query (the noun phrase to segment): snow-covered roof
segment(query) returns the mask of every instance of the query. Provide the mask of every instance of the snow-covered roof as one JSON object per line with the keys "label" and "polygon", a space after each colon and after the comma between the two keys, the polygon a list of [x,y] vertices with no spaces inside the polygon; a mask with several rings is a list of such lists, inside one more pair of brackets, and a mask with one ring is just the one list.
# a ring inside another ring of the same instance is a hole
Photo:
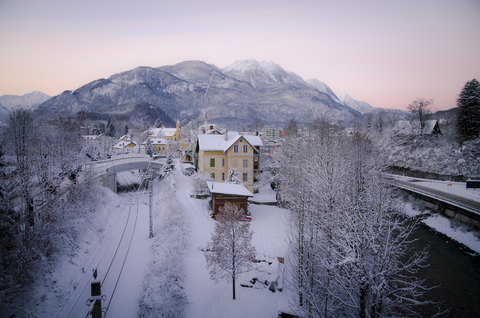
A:
{"label": "snow-covered roof", "polygon": [[136,143],[130,140],[124,140],[119,142],[112,147],[117,148],[119,148],[128,146],[130,144],[134,144],[136,147]]}
{"label": "snow-covered roof", "polygon": [[[225,135],[202,135],[198,136],[199,146],[199,151],[221,151],[225,152],[235,143],[242,138],[248,143],[256,150],[253,146],[258,146],[258,143],[262,140],[257,136],[243,136],[236,132],[225,132],[228,134],[228,138],[229,139],[225,140]],[[252,144],[253,141],[256,144]],[[258,138],[253,137],[258,137]]]}
{"label": "snow-covered roof", "polygon": [[162,127],[160,128],[153,128],[148,131],[154,136],[161,137],[173,137],[177,131],[177,129],[175,128],[168,128]]}
{"label": "snow-covered roof", "polygon": [[435,125],[436,125],[438,121],[436,120],[427,120],[425,123],[424,129],[423,130],[423,134],[432,134],[432,132],[434,132]]}
{"label": "snow-covered roof", "polygon": [[228,132],[228,137],[225,141],[225,135],[202,135],[198,136],[198,143],[200,151],[221,151],[225,152],[235,143],[242,138],[256,150],[246,137],[241,135],[237,132]]}
{"label": "snow-covered roof", "polygon": [[263,142],[262,140],[259,136],[247,135],[242,136],[253,146],[257,147],[259,146],[263,146]]}
{"label": "snow-covered roof", "polygon": [[160,145],[167,144],[168,141],[166,139],[162,138],[150,138],[151,141],[153,145]]}
{"label": "snow-covered roof", "polygon": [[[393,129],[394,132],[401,135],[412,135],[414,132],[414,128],[411,123],[411,122],[405,120],[401,120],[397,122],[396,123]],[[423,132],[424,135],[432,134],[436,125],[438,121],[436,120],[427,120],[424,127]],[[419,128],[416,129],[417,133],[419,129]]]}
{"label": "snow-covered roof", "polygon": [[253,197],[253,195],[244,185],[238,184],[224,183],[207,181],[207,183],[210,193],[215,194],[223,194],[236,196],[249,197]]}

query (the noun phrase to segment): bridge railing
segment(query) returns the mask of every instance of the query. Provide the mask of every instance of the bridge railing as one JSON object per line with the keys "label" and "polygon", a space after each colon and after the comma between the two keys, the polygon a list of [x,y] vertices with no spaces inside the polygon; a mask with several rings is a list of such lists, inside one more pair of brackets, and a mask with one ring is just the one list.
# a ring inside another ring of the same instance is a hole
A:
{"label": "bridge railing", "polygon": [[85,163],[85,168],[93,171],[96,175],[106,173],[107,169],[113,166],[126,163],[143,162],[148,161],[154,164],[159,164],[154,161],[149,155],[143,154],[128,154],[126,155],[120,155],[112,157],[111,159],[96,161]]}

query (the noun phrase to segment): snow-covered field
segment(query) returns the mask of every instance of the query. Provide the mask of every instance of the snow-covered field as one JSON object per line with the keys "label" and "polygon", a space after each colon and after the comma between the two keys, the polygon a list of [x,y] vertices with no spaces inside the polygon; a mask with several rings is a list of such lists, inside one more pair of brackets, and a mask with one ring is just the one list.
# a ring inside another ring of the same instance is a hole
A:
{"label": "snow-covered field", "polygon": [[[271,292],[266,285],[257,283],[251,288],[244,288],[239,284],[247,284],[254,277],[260,280],[274,280],[283,268],[276,258],[286,256],[286,230],[288,211],[275,206],[248,204],[252,215],[251,228],[254,232],[253,241],[258,259],[268,261],[260,263],[261,272],[251,273],[241,278],[236,284],[236,300],[232,300],[232,286],[230,282],[215,283],[210,279],[202,249],[207,245],[214,227],[214,221],[209,215],[207,200],[190,198],[193,178],[182,175],[178,165],[171,184],[172,201],[177,202],[174,206],[166,204],[167,198],[159,196],[154,199],[154,221],[155,237],[149,240],[148,192],[141,192],[117,195],[106,189],[102,189],[104,201],[95,218],[90,221],[84,231],[85,235],[76,254],[64,258],[53,273],[46,273],[35,286],[34,296],[30,304],[24,307],[24,316],[40,317],[85,317],[87,310],[85,303],[89,295],[92,269],[97,266],[100,281],[106,280],[101,290],[105,297],[102,306],[109,306],[106,317],[137,317],[139,313],[139,298],[145,306],[159,300],[160,289],[171,283],[168,277],[159,275],[161,271],[168,273],[168,266],[175,267],[175,274],[179,276],[177,293],[185,296],[186,302],[176,301],[176,305],[185,307],[177,310],[186,317],[277,317],[278,311],[288,309],[288,290]],[[477,233],[444,217],[434,214],[422,220],[425,224],[480,253],[480,240]],[[274,201],[275,192],[266,186],[253,199],[258,202]],[[425,213],[408,202],[405,207],[405,213],[413,218]],[[154,183],[154,189],[161,189],[161,180]],[[136,180],[136,176],[128,175],[131,180]],[[168,249],[170,245],[174,250]]]}
{"label": "snow-covered field", "polygon": [[[149,240],[148,197],[147,192],[117,195],[103,188],[104,205],[100,207],[96,216],[84,230],[85,235],[76,254],[69,257],[65,257],[53,273],[46,273],[35,287],[35,296],[30,304],[24,308],[25,315],[36,317],[85,317],[88,309],[85,303],[89,296],[93,268],[98,267],[98,279],[105,282],[102,286],[102,292],[105,296],[101,307],[108,307],[106,317],[137,317],[139,312],[139,297],[146,291],[145,278],[147,274],[152,274],[152,265],[166,256],[151,246],[162,233],[155,233],[155,238]],[[216,284],[210,279],[202,249],[207,245],[214,227],[214,221],[209,215],[207,200],[190,198],[192,178],[181,175],[181,170],[177,167],[173,174],[175,179],[176,197],[188,223],[185,228],[179,228],[175,231],[188,230],[185,258],[183,288],[187,297],[187,303],[184,312],[186,317],[276,317],[279,309],[287,309],[288,300],[285,292],[271,292],[266,285],[257,283],[253,288],[240,287],[240,283],[247,282],[253,277],[269,279],[276,276],[279,268],[277,258],[285,256],[286,247],[285,238],[285,224],[288,211],[276,207],[250,204],[249,208],[252,215],[251,228],[254,232],[253,244],[256,248],[258,259],[272,262],[271,266],[266,262],[260,263],[262,272],[252,273],[241,278],[236,287],[236,300],[232,299],[232,282],[223,282]],[[154,213],[161,212],[162,203],[154,201]],[[134,175],[128,175],[129,179],[138,181]],[[162,216],[156,216],[155,221],[162,221]],[[153,188],[161,186],[157,181]]]}

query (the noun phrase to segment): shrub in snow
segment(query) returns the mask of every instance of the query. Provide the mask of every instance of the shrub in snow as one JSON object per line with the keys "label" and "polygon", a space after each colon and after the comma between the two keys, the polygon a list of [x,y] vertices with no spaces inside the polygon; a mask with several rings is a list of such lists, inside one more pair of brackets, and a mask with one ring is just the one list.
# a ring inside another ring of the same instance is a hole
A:
{"label": "shrub in snow", "polygon": [[152,257],[149,263],[147,273],[142,282],[143,291],[139,299],[139,308],[138,317],[183,317],[187,303],[187,298],[184,289],[185,268],[184,264],[188,239],[188,224],[182,206],[177,200],[175,181],[172,175],[168,175],[163,181],[154,184],[154,237],[151,246],[151,253]]}
{"label": "shrub in snow", "polygon": [[209,195],[210,193],[208,188],[207,181],[214,181],[212,177],[208,175],[197,172],[193,176],[194,180],[193,185],[193,194],[197,196],[202,196]]}
{"label": "shrub in snow", "polygon": [[239,178],[239,174],[237,173],[235,168],[230,168],[232,169],[229,169],[225,183],[238,184],[243,184],[243,183]]}

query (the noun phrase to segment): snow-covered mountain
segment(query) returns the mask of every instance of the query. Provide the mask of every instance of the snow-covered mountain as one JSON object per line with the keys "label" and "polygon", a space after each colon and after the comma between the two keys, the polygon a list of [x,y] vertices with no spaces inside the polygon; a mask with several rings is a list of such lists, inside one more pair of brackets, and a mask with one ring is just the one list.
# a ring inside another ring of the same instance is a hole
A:
{"label": "snow-covered mountain", "polygon": [[281,66],[271,61],[240,60],[222,69],[223,73],[240,81],[248,82],[257,90],[267,89],[276,86],[289,86],[299,88],[306,88],[306,84],[301,77],[294,73],[285,71]]}
{"label": "snow-covered mountain", "polygon": [[351,97],[345,92],[338,96],[341,101],[346,105],[355,110],[363,114],[373,110],[373,106],[365,102],[359,101],[356,100]]}
{"label": "snow-covered mountain", "polygon": [[10,110],[16,107],[23,107],[29,109],[35,109],[39,105],[49,99],[51,96],[38,91],[33,91],[33,92],[25,94],[21,96],[15,95],[6,95],[0,96],[0,105]]}
{"label": "snow-covered mountain", "polygon": [[331,95],[320,90],[307,83],[299,76],[270,61],[246,60],[248,61],[238,61],[222,69],[201,61],[187,61],[172,65],[157,67],[138,67],[132,70],[113,75],[107,79],[99,79],[72,91],[66,91],[59,95],[53,97],[39,106],[38,111],[46,115],[53,114],[74,114],[80,111],[95,112],[105,108],[125,104],[147,103],[161,108],[169,117],[180,120],[183,124],[207,113],[211,122],[237,129],[247,128],[256,118],[262,120],[268,126],[285,126],[293,116],[300,125],[311,122],[314,117],[327,116],[329,120],[347,123],[361,114],[340,102]]}
{"label": "snow-covered mountain", "polygon": [[335,101],[339,103],[343,103],[338,97],[331,89],[327,84],[317,79],[310,79],[305,82],[319,90],[321,92],[323,92],[327,94]]}
{"label": "snow-covered mountain", "polygon": [[22,95],[23,96],[13,95],[4,95],[0,96],[0,121],[4,121],[7,117],[12,109],[16,107],[20,107],[28,109],[35,109],[39,105],[49,99],[52,96],[50,96],[38,91],[34,91],[34,92]]}

